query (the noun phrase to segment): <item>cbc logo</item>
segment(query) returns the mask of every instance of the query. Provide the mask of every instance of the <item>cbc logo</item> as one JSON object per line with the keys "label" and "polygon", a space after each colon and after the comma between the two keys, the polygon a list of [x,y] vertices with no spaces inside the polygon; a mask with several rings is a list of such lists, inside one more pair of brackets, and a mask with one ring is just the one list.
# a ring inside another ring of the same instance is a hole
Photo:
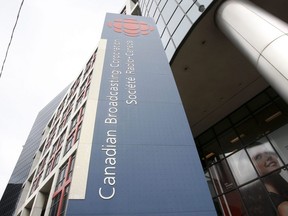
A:
{"label": "cbc logo", "polygon": [[108,26],[112,28],[113,28],[114,31],[118,33],[123,33],[128,36],[132,37],[136,37],[142,35],[147,35],[151,32],[154,31],[154,27],[150,26],[145,22],[141,21],[137,21],[136,19],[130,19],[126,18],[128,19],[116,19],[112,22],[108,22]]}

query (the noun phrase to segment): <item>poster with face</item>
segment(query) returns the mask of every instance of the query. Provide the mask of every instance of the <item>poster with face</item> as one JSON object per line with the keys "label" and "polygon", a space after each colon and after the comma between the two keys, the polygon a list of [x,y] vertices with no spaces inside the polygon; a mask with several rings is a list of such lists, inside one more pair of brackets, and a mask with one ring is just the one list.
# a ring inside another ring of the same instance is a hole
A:
{"label": "poster with face", "polygon": [[288,164],[288,125],[286,125],[275,131],[269,135],[268,136],[269,139],[272,144],[277,151],[284,162],[286,164]]}

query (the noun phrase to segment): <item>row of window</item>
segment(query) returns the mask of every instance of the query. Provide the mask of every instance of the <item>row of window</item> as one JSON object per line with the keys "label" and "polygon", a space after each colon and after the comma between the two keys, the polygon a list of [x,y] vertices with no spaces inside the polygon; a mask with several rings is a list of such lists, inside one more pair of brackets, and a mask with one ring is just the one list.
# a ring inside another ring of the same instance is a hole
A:
{"label": "row of window", "polygon": [[199,0],[197,1],[187,0],[139,0],[141,10],[143,16],[153,17],[157,25],[158,30],[165,50],[169,61],[171,60],[177,48],[194,23],[195,23],[202,13],[210,4],[213,0]]}
{"label": "row of window", "polygon": [[[43,158],[40,162],[36,173],[33,179],[30,191],[30,195],[37,189],[41,181],[47,177],[56,166],[60,159],[62,151],[64,148],[63,156],[71,149],[73,145],[77,143],[79,139],[81,131],[81,125],[83,118],[85,110],[85,104],[84,102],[89,92],[90,85],[92,74],[93,67],[96,57],[96,53],[94,53],[86,65],[84,69],[73,84],[68,92],[60,104],[54,116],[48,125],[49,129],[48,134],[46,138],[41,146],[44,147],[42,153]],[[53,145],[50,153],[48,151],[53,143]],[[72,114],[74,110],[77,111],[76,115]],[[70,117],[74,115],[74,116],[70,122]],[[80,87],[81,78],[83,80]],[[75,109],[74,106],[75,100],[76,102]],[[76,92],[78,93],[76,97]],[[67,107],[64,109],[65,105]],[[45,170],[46,163],[47,165]],[[57,138],[57,140],[53,139]]]}
{"label": "row of window", "polygon": [[65,214],[65,211],[71,182],[73,170],[75,162],[75,154],[74,154],[66,161],[60,169],[59,172],[55,188],[55,191],[53,195],[49,216],[60,216]]}
{"label": "row of window", "polygon": [[219,214],[228,215],[278,215],[277,209],[283,200],[287,200],[288,194],[288,174],[287,170],[288,160],[288,106],[275,92],[272,88],[268,88],[251,100],[196,138],[196,142],[211,194]]}

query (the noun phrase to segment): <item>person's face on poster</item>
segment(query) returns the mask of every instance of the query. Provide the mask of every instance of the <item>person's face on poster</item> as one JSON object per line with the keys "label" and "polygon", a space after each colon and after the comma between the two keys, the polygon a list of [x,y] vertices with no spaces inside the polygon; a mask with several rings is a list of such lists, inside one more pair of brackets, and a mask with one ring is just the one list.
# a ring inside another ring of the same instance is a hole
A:
{"label": "person's face on poster", "polygon": [[248,149],[248,151],[253,163],[255,166],[258,172],[261,176],[264,175],[265,175],[279,168],[281,166],[280,165],[277,154],[274,151],[271,147],[265,144],[261,144],[256,146],[255,146]]}
{"label": "person's face on poster", "polygon": [[257,169],[260,175],[264,175],[269,173],[279,168],[280,166],[278,160],[278,158],[275,153],[271,152],[263,152],[256,155],[253,158],[254,163],[257,167]]}

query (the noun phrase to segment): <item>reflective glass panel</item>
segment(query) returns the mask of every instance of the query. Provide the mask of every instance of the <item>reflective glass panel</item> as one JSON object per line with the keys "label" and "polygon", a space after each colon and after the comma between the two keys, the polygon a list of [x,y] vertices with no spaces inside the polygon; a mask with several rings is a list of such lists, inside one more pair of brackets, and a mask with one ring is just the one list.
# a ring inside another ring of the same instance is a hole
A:
{"label": "reflective glass panel", "polygon": [[248,215],[255,216],[276,216],[276,214],[275,210],[263,185],[259,180],[258,180],[244,186],[239,189],[242,196],[242,199],[248,212]]}
{"label": "reflective glass panel", "polygon": [[222,206],[226,204],[225,209],[230,213],[225,215],[241,216],[246,215],[246,212],[241,199],[239,192],[236,190],[233,191],[228,193],[224,195],[223,195],[221,200],[225,201],[226,202],[222,203]]}
{"label": "reflective glass panel", "polygon": [[270,140],[272,144],[281,157],[285,164],[288,164],[288,125],[285,125],[272,133],[268,135],[268,137]]}
{"label": "reflective glass panel", "polygon": [[170,0],[170,2],[169,0],[162,11],[162,15],[166,23],[168,23],[168,22],[170,19],[174,11],[176,10],[177,4],[174,0],[172,1]]}
{"label": "reflective glass panel", "polygon": [[173,43],[171,39],[169,43],[166,48],[167,49],[165,49],[168,60],[169,61],[170,61],[174,54],[175,50],[174,44]]}
{"label": "reflective glass panel", "polygon": [[272,104],[269,105],[269,106],[257,113],[255,117],[259,125],[263,131],[267,134],[283,125],[287,122],[287,118],[283,113],[276,105]]}
{"label": "reflective glass panel", "polygon": [[194,3],[192,0],[183,0],[180,5],[184,11],[186,13],[189,9]]}
{"label": "reflective glass panel", "polygon": [[222,147],[224,154],[227,156],[238,150],[242,148],[242,146],[240,138],[235,132],[233,129],[231,129],[225,132],[221,135],[220,135],[218,139],[219,139],[220,144]]}
{"label": "reflective glass panel", "polygon": [[176,47],[178,47],[187,33],[191,27],[191,22],[187,19],[189,18],[184,17],[181,22],[179,26],[177,28],[173,35],[173,39],[175,43]]}
{"label": "reflective glass panel", "polygon": [[260,131],[256,122],[255,119],[251,118],[249,118],[244,120],[235,127],[237,132],[239,135],[240,139],[241,139],[243,144],[248,144],[260,138],[262,135],[261,131]]}
{"label": "reflective glass panel", "polygon": [[161,36],[164,30],[165,26],[165,24],[161,16],[160,16],[157,23],[157,27],[159,32],[160,37]]}
{"label": "reflective glass panel", "polygon": [[187,15],[191,20],[194,24],[195,22],[200,16],[202,14],[199,10],[198,6],[197,6],[195,3],[189,11],[188,11]]}
{"label": "reflective glass panel", "polygon": [[153,0],[153,2],[149,11],[149,16],[152,17],[153,17],[156,9],[156,4]]}
{"label": "reflective glass panel", "polygon": [[274,150],[271,145],[266,138],[263,138],[258,141],[247,147],[247,151],[257,171],[260,176],[266,175],[276,170],[283,166],[283,164],[278,156],[278,155]]}
{"label": "reflective glass panel", "polygon": [[[263,183],[267,190],[270,198],[277,209],[282,212],[288,207],[287,199],[288,195],[288,177],[287,170],[281,169],[283,170],[280,169],[262,179]],[[284,214],[279,214],[282,215]]]}
{"label": "reflective glass panel", "polygon": [[241,185],[257,177],[257,175],[244,149],[241,150],[232,155],[227,158],[227,161],[229,165],[235,179],[238,185]]}
{"label": "reflective glass panel", "polygon": [[214,189],[213,183],[211,179],[210,175],[208,171],[206,171],[205,174],[205,176],[208,186],[209,189],[212,197],[215,197],[216,195],[216,193]]}
{"label": "reflective glass panel", "polygon": [[209,168],[210,173],[211,175],[211,179],[213,183],[215,190],[217,194],[221,194],[228,191],[233,189],[234,187],[235,189],[235,183],[231,173],[225,160],[222,160],[222,161],[216,164]]}
{"label": "reflective glass panel", "polygon": [[216,139],[214,139],[205,145],[201,148],[203,155],[201,155],[201,158],[206,161],[207,166],[209,166],[223,159],[223,155],[220,147]]}
{"label": "reflective glass panel", "polygon": [[173,34],[173,32],[174,32],[176,28],[179,24],[184,15],[184,14],[180,8],[178,7],[174,14],[173,15],[169,23],[168,22],[168,27],[169,31]]}

